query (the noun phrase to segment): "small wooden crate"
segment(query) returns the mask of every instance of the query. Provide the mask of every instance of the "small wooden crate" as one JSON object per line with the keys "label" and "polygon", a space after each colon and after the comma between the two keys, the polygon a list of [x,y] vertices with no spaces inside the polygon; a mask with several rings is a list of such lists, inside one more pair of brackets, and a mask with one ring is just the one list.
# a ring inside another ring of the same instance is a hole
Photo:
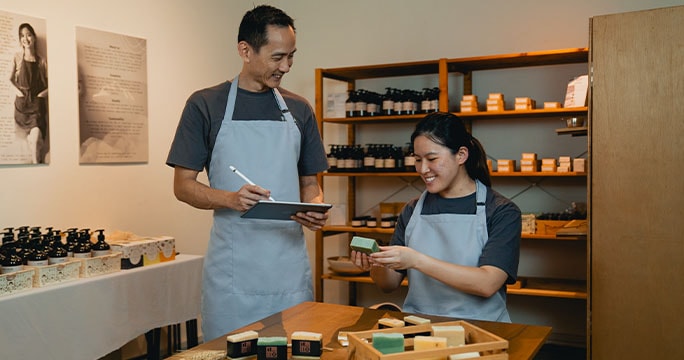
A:
{"label": "small wooden crate", "polygon": [[570,222],[567,220],[536,220],[536,234],[541,235],[556,235],[556,232],[564,226]]}
{"label": "small wooden crate", "polygon": [[[349,359],[364,360],[410,360],[426,358],[442,358],[447,359],[449,355],[473,352],[479,352],[481,359],[508,360],[508,341],[498,336],[465,321],[445,322],[402,327],[396,328],[379,329],[357,332],[351,332],[347,334],[349,345],[348,349]],[[465,329],[466,345],[462,346],[417,351],[413,351],[413,338],[405,335],[413,335],[426,332],[432,332],[433,325],[442,326],[451,326],[460,325]],[[400,353],[383,354],[373,347],[371,341],[374,333],[402,333],[405,337],[404,341],[405,351]]]}
{"label": "small wooden crate", "polygon": [[81,263],[80,272],[80,277],[85,278],[121,271],[121,260],[122,252],[115,252],[108,255],[80,259]]}
{"label": "small wooden crate", "polygon": [[65,262],[46,266],[32,267],[26,267],[34,270],[35,274],[33,280],[33,287],[41,287],[70,281],[79,279],[80,273],[81,262],[77,260],[73,260]]}

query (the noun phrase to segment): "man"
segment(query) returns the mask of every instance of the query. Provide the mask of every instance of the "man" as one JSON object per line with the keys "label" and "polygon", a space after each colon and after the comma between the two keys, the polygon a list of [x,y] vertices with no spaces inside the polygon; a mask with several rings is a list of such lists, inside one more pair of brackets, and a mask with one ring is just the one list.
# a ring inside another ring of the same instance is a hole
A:
{"label": "man", "polygon": [[[326,223],[327,213],[299,213],[290,221],[244,219],[239,216],[260,201],[272,198],[283,201],[322,202],[323,196],[315,174],[327,169],[327,160],[312,108],[304,98],[279,87],[283,76],[290,71],[296,49],[294,20],[282,11],[271,6],[261,5],[245,13],[239,28],[237,50],[243,61],[242,71],[232,81],[195,92],[186,103],[167,161],[174,169],[174,193],[178,199],[197,208],[214,210],[214,220],[203,272],[202,313],[202,329],[205,339],[210,340],[247,324],[301,302],[313,300],[311,272],[301,225],[317,231]],[[210,185],[201,184],[196,177],[206,167]],[[230,165],[236,168],[257,185],[246,184],[244,180],[229,169]]]}

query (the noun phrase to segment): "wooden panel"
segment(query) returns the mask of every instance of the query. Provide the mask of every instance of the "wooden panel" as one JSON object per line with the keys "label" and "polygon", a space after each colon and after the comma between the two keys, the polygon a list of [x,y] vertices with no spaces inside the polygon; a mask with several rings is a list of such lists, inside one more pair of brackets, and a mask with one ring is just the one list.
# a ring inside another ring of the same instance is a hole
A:
{"label": "wooden panel", "polygon": [[589,130],[590,146],[590,315],[590,352],[593,359],[642,358],[684,358],[684,348],[680,344],[684,329],[682,300],[684,296],[684,220],[684,100],[684,6],[596,17],[591,20],[591,49],[590,58],[593,68],[593,87],[591,91]]}

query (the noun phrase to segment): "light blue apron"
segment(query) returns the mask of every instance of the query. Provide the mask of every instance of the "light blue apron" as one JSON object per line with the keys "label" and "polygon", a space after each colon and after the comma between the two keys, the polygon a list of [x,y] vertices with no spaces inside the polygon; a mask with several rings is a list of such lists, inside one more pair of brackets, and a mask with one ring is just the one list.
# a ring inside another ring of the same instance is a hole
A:
{"label": "light blue apron", "polygon": [[[487,189],[481,182],[476,180],[476,195],[477,209],[475,215],[461,214],[443,214],[421,215],[427,191],[420,196],[406,229],[406,245],[416,250],[441,260],[466,266],[477,267],[479,258],[488,239],[485,205]],[[402,310],[408,312],[447,316],[465,319],[471,319],[510,322],[505,300],[498,292],[489,298],[485,298],[464,293],[449,286],[416,270],[408,269],[409,290]]]}
{"label": "light blue apron", "polygon": [[[313,300],[312,279],[308,255],[301,225],[293,221],[246,219],[240,217],[241,213],[230,209],[214,210],[214,221],[207,253],[204,264],[202,300],[202,332],[206,341],[216,338],[240,327],[302,302]],[[209,171],[209,180],[211,187],[236,192],[246,183],[230,170],[228,166],[233,165],[258,185],[270,190],[273,198],[284,201],[300,201],[299,178],[297,167],[300,152],[301,134],[278,89],[272,89],[283,115],[283,119],[232,121],[238,86],[238,76],[231,84],[224,118],[216,140]]]}

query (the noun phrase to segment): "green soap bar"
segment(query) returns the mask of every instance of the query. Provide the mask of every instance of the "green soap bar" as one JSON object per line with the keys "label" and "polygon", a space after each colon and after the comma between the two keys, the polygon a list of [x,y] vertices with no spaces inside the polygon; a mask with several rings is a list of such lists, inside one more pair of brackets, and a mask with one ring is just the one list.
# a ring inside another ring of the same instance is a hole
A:
{"label": "green soap bar", "polygon": [[259,337],[257,342],[257,346],[278,346],[287,345],[287,337],[276,336],[274,337]]}
{"label": "green soap bar", "polygon": [[403,352],[405,348],[404,347],[404,338],[403,334],[399,333],[373,333],[372,338],[372,346],[383,354],[389,354]]}
{"label": "green soap bar", "polygon": [[358,251],[368,254],[378,252],[379,248],[377,243],[375,239],[366,238],[358,236],[353,236],[352,240],[350,245],[352,249]]}

